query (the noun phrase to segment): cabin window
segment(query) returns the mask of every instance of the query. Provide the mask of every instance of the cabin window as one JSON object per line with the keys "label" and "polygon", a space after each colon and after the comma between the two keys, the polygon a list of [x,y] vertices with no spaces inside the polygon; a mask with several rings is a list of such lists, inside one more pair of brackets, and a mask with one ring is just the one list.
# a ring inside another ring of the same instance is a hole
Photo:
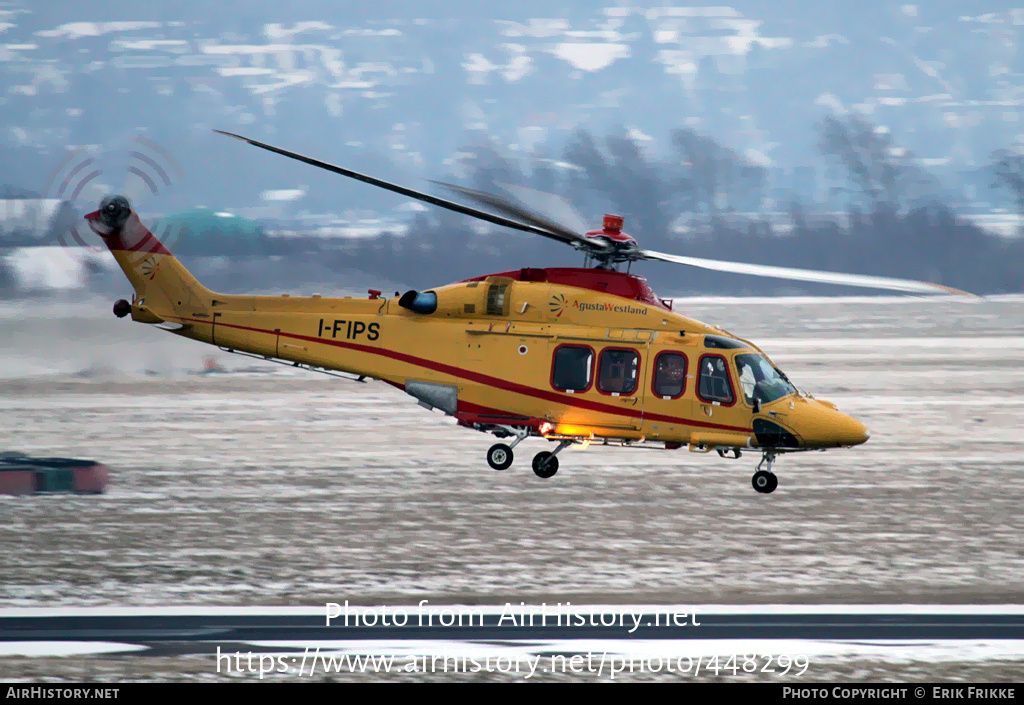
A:
{"label": "cabin window", "polygon": [[571,393],[587,390],[591,386],[594,353],[592,349],[586,346],[562,345],[555,350],[553,358],[552,378],[551,383],[554,388]]}
{"label": "cabin window", "polygon": [[699,367],[700,371],[698,387],[698,397],[704,401],[723,404],[731,404],[735,401],[731,382],[724,358],[716,355],[705,355],[700,358]]}
{"label": "cabin window", "polygon": [[687,357],[681,353],[669,352],[663,352],[658,355],[655,361],[655,368],[652,389],[655,395],[666,399],[677,398],[683,394],[685,387],[685,379],[687,363]]}
{"label": "cabin window", "polygon": [[629,395],[634,393],[637,388],[640,358],[637,352],[633,350],[608,348],[602,351],[600,357],[599,364],[598,387],[599,391],[615,395]]}

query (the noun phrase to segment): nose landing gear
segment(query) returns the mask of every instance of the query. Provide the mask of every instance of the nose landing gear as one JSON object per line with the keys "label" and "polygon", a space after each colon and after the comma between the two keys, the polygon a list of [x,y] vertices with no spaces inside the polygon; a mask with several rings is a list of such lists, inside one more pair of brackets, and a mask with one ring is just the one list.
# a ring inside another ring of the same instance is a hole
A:
{"label": "nose landing gear", "polygon": [[[752,479],[752,486],[757,492],[766,494],[771,493],[777,488],[778,484],[777,476],[770,471],[775,459],[775,454],[770,452],[766,451],[757,467]],[[766,469],[762,470],[760,466],[767,464]]]}

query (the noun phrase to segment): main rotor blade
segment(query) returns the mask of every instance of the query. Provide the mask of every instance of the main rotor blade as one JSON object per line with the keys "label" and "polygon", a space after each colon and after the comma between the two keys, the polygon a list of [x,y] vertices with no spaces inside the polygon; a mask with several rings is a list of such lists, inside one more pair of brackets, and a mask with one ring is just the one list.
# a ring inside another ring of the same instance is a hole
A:
{"label": "main rotor blade", "polygon": [[510,217],[533,225],[550,233],[567,244],[574,244],[589,250],[598,250],[603,249],[599,244],[586,238],[577,232],[547,217],[537,214],[521,204],[511,202],[497,195],[477,190],[438,181],[431,181],[434,183]]}
{"label": "main rotor blade", "polygon": [[520,222],[456,203],[354,171],[232,133],[215,129],[216,133],[242,141],[254,146],[369,184],[440,207],[502,226],[547,237],[563,242],[570,242],[561,234],[530,224]]}
{"label": "main rotor blade", "polygon": [[550,221],[573,233],[582,234],[594,229],[593,225],[577,211],[573,205],[564,198],[559,195],[530,188],[508,184],[499,184],[505,191],[511,194],[527,208],[538,214],[542,214],[545,219]]}
{"label": "main rotor blade", "polygon": [[642,249],[640,258],[658,260],[724,272],[774,278],[899,291],[919,293],[938,293],[976,296],[968,292],[938,284],[909,280],[876,276],[842,273],[715,260],[667,254]]}

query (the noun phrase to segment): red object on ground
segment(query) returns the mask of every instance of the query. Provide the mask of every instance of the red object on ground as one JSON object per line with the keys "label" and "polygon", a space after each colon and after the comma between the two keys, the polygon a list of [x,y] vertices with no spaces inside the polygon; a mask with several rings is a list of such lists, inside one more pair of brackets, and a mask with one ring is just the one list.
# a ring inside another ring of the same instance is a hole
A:
{"label": "red object on ground", "polygon": [[104,492],[109,480],[110,470],[105,464],[97,463],[91,466],[83,466],[73,468],[74,483],[74,491],[77,493],[86,493],[99,494]]}
{"label": "red object on ground", "polygon": [[97,494],[104,492],[109,481],[110,471],[106,465],[88,460],[61,458],[34,458],[18,453],[0,454],[0,494],[13,495],[23,495],[41,493],[64,493]]}
{"label": "red object on ground", "polygon": [[33,494],[35,491],[35,473],[30,469],[12,469],[8,470],[0,471],[0,494],[9,495],[20,495]]}

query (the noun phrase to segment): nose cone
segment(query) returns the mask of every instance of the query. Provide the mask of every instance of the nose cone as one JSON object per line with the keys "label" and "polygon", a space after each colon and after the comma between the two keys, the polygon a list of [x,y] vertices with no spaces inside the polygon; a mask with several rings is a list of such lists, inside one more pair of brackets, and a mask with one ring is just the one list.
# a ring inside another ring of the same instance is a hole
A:
{"label": "nose cone", "polygon": [[840,413],[842,420],[833,433],[833,437],[839,446],[851,446],[863,444],[869,439],[870,434],[864,424],[849,416]]}
{"label": "nose cone", "polygon": [[804,408],[799,409],[794,425],[805,446],[822,448],[859,445],[867,441],[870,434],[864,425],[855,419],[836,410],[832,405],[816,401],[806,401]]}

